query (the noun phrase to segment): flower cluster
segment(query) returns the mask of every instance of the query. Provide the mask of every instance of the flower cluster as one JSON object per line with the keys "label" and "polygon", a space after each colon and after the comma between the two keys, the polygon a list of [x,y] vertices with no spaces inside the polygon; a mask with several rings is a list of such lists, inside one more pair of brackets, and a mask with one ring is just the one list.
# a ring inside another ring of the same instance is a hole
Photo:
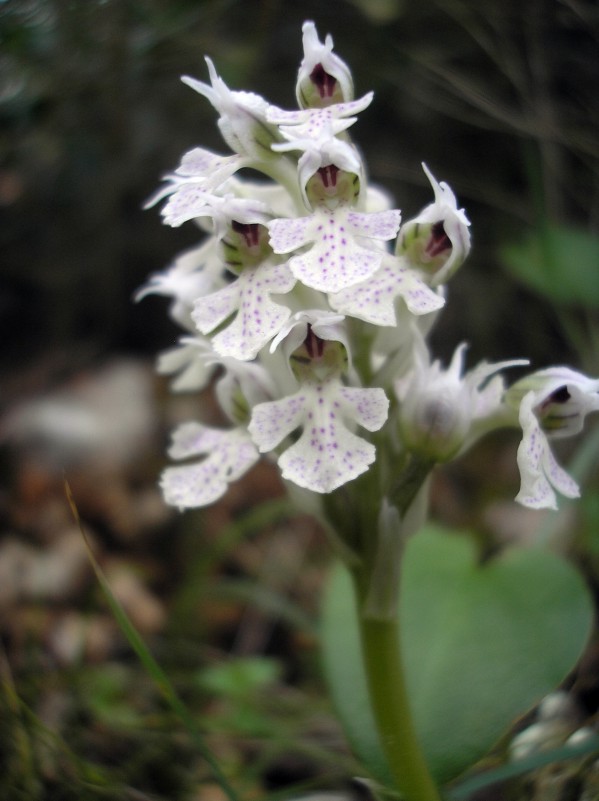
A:
{"label": "flower cluster", "polygon": [[380,459],[380,498],[386,497],[398,472],[416,458],[431,465],[454,458],[484,433],[498,426],[521,426],[524,435],[517,455],[522,483],[517,499],[528,507],[556,507],[556,491],[571,498],[579,493],[576,483],[556,464],[549,438],[578,433],[587,413],[599,408],[599,383],[562,366],[534,373],[507,389],[499,371],[527,362],[484,363],[465,372],[465,346],[460,344],[447,370],[430,357],[426,337],[447,299],[446,284],[469,256],[469,222],[450,188],[422,165],[432,190],[432,201],[414,218],[404,222],[386,194],[368,183],[362,157],[348,131],[373,100],[372,92],[355,100],[351,70],[334,52],[330,35],[322,44],[312,21],[303,25],[303,57],[296,82],[297,110],[282,110],[255,94],[229,89],[208,58],[209,84],[184,76],[183,81],[214,105],[223,138],[233,153],[224,156],[199,147],[188,152],[148,205],[163,201],[162,216],[171,227],[193,220],[203,233],[199,245],[178,257],[165,273],[152,277],[139,294],[157,293],[172,298],[170,313],[185,333],[176,347],[160,356],[159,371],[172,375],[175,391],[198,391],[214,379],[217,396],[230,425],[217,429],[196,421],[183,424],[174,433],[170,456],[183,463],[166,469],[161,482],[167,502],[181,508],[202,506],[215,501],[265,453],[276,459],[284,479],[315,494],[329,493],[359,477]]}

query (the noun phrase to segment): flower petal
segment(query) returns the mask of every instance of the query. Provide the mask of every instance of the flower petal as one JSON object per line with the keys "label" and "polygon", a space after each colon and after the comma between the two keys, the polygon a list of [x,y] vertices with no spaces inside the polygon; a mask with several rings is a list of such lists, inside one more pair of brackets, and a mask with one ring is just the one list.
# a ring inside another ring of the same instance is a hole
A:
{"label": "flower petal", "polygon": [[278,254],[285,254],[296,250],[312,241],[312,233],[313,221],[312,217],[302,217],[291,219],[281,218],[270,221],[267,225],[270,235],[270,243],[274,252]]}
{"label": "flower petal", "polygon": [[238,308],[240,303],[241,285],[239,279],[217,291],[195,301],[192,317],[201,333],[207,334],[212,331]]}
{"label": "flower petal", "polygon": [[197,423],[185,423],[175,431],[173,445],[169,454],[177,459],[193,455],[207,455],[203,462],[168,468],[162,473],[161,484],[166,502],[181,509],[208,505],[219,499],[226,491],[229,483],[239,478],[258,460],[259,455],[247,432],[243,429],[224,430],[212,429]]}
{"label": "flower petal", "polygon": [[337,237],[337,231],[331,230],[326,243],[318,243],[308,253],[290,258],[289,266],[294,275],[305,285],[324,292],[338,292],[371,276],[378,268],[382,259],[382,253],[366,249],[342,237],[343,231],[339,232],[341,237]]}
{"label": "flower petal", "polygon": [[[255,358],[260,349],[276,335],[291,313],[290,309],[272,301],[270,295],[274,293],[281,294],[289,292],[295,284],[295,279],[286,265],[262,265],[257,268],[244,270],[235,283],[238,287],[238,312],[231,324],[212,339],[214,350],[222,356],[234,358],[244,361]],[[203,307],[201,300],[197,308]]]}
{"label": "flower petal", "polygon": [[176,392],[196,391],[204,388],[215,370],[214,355],[209,343],[198,338],[183,338],[178,346],[161,353],[157,365],[157,373],[165,375],[177,374],[171,384],[171,389]]}
{"label": "flower petal", "polygon": [[557,491],[566,497],[575,498],[580,496],[580,490],[577,483],[557,462],[548,444],[548,446],[544,452],[543,457],[543,469],[550,482]]}
{"label": "flower petal", "polygon": [[381,268],[367,280],[346,288],[337,293],[331,295],[329,299],[332,307],[338,311],[374,324],[384,326],[397,326],[397,320],[395,308],[395,301],[398,296],[402,296],[411,312],[418,315],[436,311],[444,305],[444,298],[429,288],[412,270],[399,266],[395,260],[386,257]]}
{"label": "flower petal", "polygon": [[249,430],[260,451],[270,451],[283,441],[285,437],[301,426],[303,430],[299,439],[280,456],[278,461],[283,477],[306,489],[321,493],[329,492],[362,474],[375,459],[375,449],[372,444],[357,436],[348,429],[344,419],[353,420],[372,431],[380,428],[387,417],[388,401],[382,389],[345,388],[337,379],[321,383],[307,384],[295,395],[276,401],[260,404],[254,408]]}
{"label": "flower petal", "polygon": [[327,426],[306,426],[299,440],[281,455],[279,462],[283,478],[290,480],[299,486],[320,493],[327,493],[362,474],[375,459],[375,446],[349,431],[338,417],[332,416]]}
{"label": "flower petal", "polygon": [[401,222],[401,211],[392,209],[384,211],[372,213],[365,213],[354,211],[350,211],[347,215],[347,222],[352,233],[356,236],[362,236],[370,239],[385,240],[390,240],[396,236]]}
{"label": "flower petal", "polygon": [[579,497],[579,488],[575,481],[557,464],[550,447],[547,437],[541,428],[533,409],[536,399],[536,393],[532,391],[525,395],[521,403],[519,417],[523,432],[523,438],[518,449],[517,460],[521,476],[521,488],[515,500],[530,508],[544,508],[557,509],[557,500],[553,487],[567,497]]}
{"label": "flower petal", "polygon": [[379,388],[367,388],[341,387],[338,396],[342,412],[346,417],[356,421],[360,425],[370,431],[380,430],[388,417],[389,401],[383,390]]}
{"label": "flower petal", "polygon": [[269,401],[256,405],[252,412],[252,418],[248,428],[253,440],[261,452],[267,452],[273,449],[287,436],[301,425],[307,414],[306,407],[311,401],[311,394],[303,389],[296,394],[274,401]]}

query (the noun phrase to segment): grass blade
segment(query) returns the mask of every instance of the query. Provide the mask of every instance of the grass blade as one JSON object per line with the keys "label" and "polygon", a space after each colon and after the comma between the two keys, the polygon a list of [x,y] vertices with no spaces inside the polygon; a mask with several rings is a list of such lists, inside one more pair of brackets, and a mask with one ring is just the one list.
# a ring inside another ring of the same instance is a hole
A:
{"label": "grass blade", "polygon": [[82,523],[68,483],[65,479],[65,490],[68,502],[75,521],[82,535],[92,567],[105,594],[109,607],[127,640],[142,664],[155,683],[173,712],[178,716],[201,755],[209,765],[217,782],[230,801],[241,801],[221,769],[216,758],[207,745],[194,719],[178,696],[173,686],[167,676],[149,651],[142,638],[129,619],[120,603],[114,595],[100,565],[96,559]]}

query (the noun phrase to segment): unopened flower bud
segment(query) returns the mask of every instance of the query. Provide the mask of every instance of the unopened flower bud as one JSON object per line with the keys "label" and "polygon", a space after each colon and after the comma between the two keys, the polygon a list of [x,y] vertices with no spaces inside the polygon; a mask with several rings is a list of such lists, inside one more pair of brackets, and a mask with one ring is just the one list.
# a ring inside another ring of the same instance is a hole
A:
{"label": "unopened flower bud", "polygon": [[459,387],[448,384],[443,387],[430,388],[419,393],[415,393],[408,397],[402,407],[400,415],[400,424],[403,441],[409,450],[434,461],[443,462],[452,458],[459,450],[467,435],[470,424],[470,416],[461,401]]}
{"label": "unopened flower bud", "polygon": [[447,461],[459,451],[469,431],[472,415],[470,399],[470,389],[461,376],[465,346],[461,346],[455,353],[449,369],[443,370],[437,361],[430,365],[423,364],[411,374],[410,378],[399,382],[396,386],[401,403],[399,420],[402,439],[407,449],[425,458],[439,462]]}

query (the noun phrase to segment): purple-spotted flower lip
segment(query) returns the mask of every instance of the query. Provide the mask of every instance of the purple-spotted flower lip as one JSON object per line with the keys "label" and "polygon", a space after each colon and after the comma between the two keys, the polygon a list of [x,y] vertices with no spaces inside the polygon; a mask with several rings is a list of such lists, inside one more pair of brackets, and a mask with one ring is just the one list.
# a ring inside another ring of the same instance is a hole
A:
{"label": "purple-spotted flower lip", "polygon": [[524,435],[518,449],[517,460],[521,477],[521,487],[516,499],[526,507],[557,509],[557,492],[572,499],[580,494],[578,485],[558,464],[552,452],[549,440],[576,435],[581,431],[587,414],[599,410],[599,380],[590,378],[568,367],[556,366],[537,371],[521,379],[505,392],[505,402],[511,409],[518,408],[518,419]]}
{"label": "purple-spotted flower lip", "polygon": [[316,88],[323,104],[331,99],[338,85],[343,101],[352,101],[354,93],[353,82],[350,69],[344,61],[333,52],[334,43],[330,33],[325,38],[324,44],[320,41],[314,21],[306,21],[303,25],[303,48],[304,54],[298,73],[296,85],[296,96],[300,107],[305,105],[302,89],[308,81]]}
{"label": "purple-spotted flower lip", "polygon": [[246,361],[256,358],[260,350],[276,336],[291,313],[289,308],[273,300],[271,296],[289,293],[297,281],[285,264],[274,264],[266,261],[257,266],[242,271],[234,281],[214,293],[197,299],[191,316],[202,334],[209,334],[234,314],[233,320],[212,337],[212,345],[220,356]]}
{"label": "purple-spotted flower lip", "polygon": [[356,424],[370,431],[379,430],[387,420],[389,401],[381,388],[344,387],[338,377],[330,376],[324,381],[306,381],[294,395],[260,404],[253,408],[249,431],[260,452],[272,451],[285,442],[294,431],[301,429],[301,433],[296,442],[282,452],[278,460],[284,479],[317,493],[328,493],[365,472],[376,457],[374,445],[351,431]]}
{"label": "purple-spotted flower lip", "polygon": [[395,237],[399,228],[401,215],[398,209],[371,213],[359,212],[350,206],[343,204],[332,210],[318,206],[310,216],[291,219],[279,218],[268,223],[273,251],[278,254],[300,252],[290,258],[288,264],[294,276],[306,286],[328,293],[335,293],[369,278],[379,269],[386,251],[382,249],[382,243]]}
{"label": "purple-spotted flower lip", "polygon": [[181,509],[205,506],[215,502],[225,494],[230,483],[237,480],[253,466],[259,458],[258,451],[245,427],[230,429],[218,429],[209,427],[197,422],[191,421],[181,425],[174,431],[169,456],[178,460],[196,458],[201,460],[178,466],[170,466],[162,473],[161,484],[166,502]]}
{"label": "purple-spotted flower lip", "polygon": [[[268,121],[279,126],[279,130],[282,136],[290,142],[297,140],[321,140],[326,133],[327,137],[335,136],[346,130],[357,121],[357,114],[366,109],[370,104],[374,96],[374,92],[369,92],[361,98],[347,102],[334,104],[321,108],[310,108],[288,111],[272,105],[266,110],[266,117]],[[272,150],[279,150],[284,149],[274,144]]]}
{"label": "purple-spotted flower lip", "polygon": [[396,301],[400,296],[411,313],[419,316],[438,311],[445,303],[445,298],[437,291],[432,290],[420,277],[418,272],[412,269],[407,261],[389,254],[384,254],[380,268],[371,276],[365,280],[329,295],[329,301],[333,309],[349,316],[354,317],[379,326],[397,327],[398,323]]}
{"label": "purple-spotted flower lip", "polygon": [[548,437],[542,429],[534,410],[536,398],[534,392],[530,392],[522,399],[519,412],[519,420],[523,433],[523,438],[518,448],[517,459],[521,480],[521,485],[516,500],[526,507],[538,509],[558,509],[556,491],[568,498],[578,497],[580,493],[578,483],[559,466],[552,452]]}

